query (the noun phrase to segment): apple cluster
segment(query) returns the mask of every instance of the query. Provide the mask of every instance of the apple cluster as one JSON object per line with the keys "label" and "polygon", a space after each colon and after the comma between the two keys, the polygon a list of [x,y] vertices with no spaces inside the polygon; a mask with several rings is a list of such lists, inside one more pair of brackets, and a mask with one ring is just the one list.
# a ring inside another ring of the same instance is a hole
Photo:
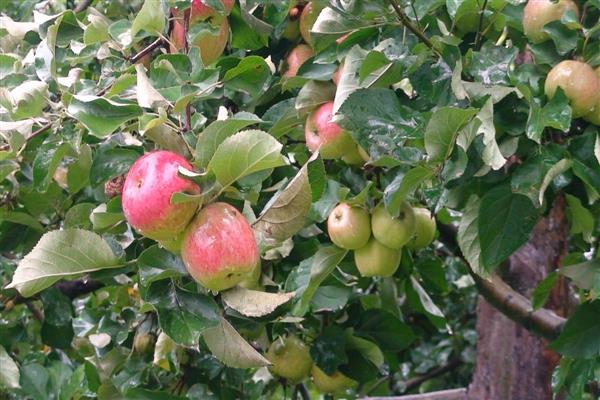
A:
{"label": "apple cluster", "polygon": [[[206,0],[192,0],[191,7],[182,12],[174,7],[171,11],[173,18],[170,40],[170,53],[177,53],[185,48],[186,41],[189,39],[189,47],[198,47],[200,51],[200,57],[204,65],[210,64],[219,58],[225,49],[229,36],[229,24],[227,16],[231,13],[235,0],[221,0],[225,11],[220,12],[206,4]],[[187,27],[187,38],[186,35],[186,25]]]}
{"label": "apple cluster", "polygon": [[221,202],[212,203],[199,210],[195,202],[172,203],[171,199],[174,193],[181,192],[201,194],[200,186],[189,180],[178,176],[179,167],[192,171],[192,166],[184,157],[169,151],[154,151],[141,156],[131,167],[125,180],[122,195],[122,204],[124,215],[131,226],[142,235],[159,242],[162,246],[176,254],[180,254],[189,273],[195,280],[206,288],[215,291],[225,290],[239,284],[249,284],[251,280],[257,281],[260,274],[260,256],[253,230],[243,215],[231,205]]}
{"label": "apple cluster", "polygon": [[[583,62],[575,60],[564,60],[552,68],[546,78],[544,90],[547,96],[552,99],[559,87],[563,90],[571,105],[573,117],[581,117],[596,125],[600,125],[600,66],[594,71],[591,66]],[[571,13],[574,17],[579,18],[580,14],[577,4],[572,0],[529,0],[524,9],[523,18],[523,24],[524,32],[530,42],[536,44],[543,43],[551,38],[544,30],[544,26],[554,21],[558,21],[565,17],[567,13]]]}
{"label": "apple cluster", "polygon": [[273,341],[267,352],[266,357],[272,365],[269,368],[270,372],[277,376],[284,378],[290,383],[299,383],[310,375],[316,388],[321,392],[333,394],[343,392],[357,384],[357,382],[337,370],[330,375],[313,363],[308,346],[300,339],[296,335],[290,334],[285,337],[280,337]]}
{"label": "apple cluster", "polygon": [[403,246],[415,250],[428,246],[434,239],[436,231],[436,222],[428,209],[419,207],[412,207],[406,202],[402,202],[397,217],[392,216],[381,203],[370,212],[362,207],[341,203],[334,208],[327,220],[327,228],[330,239],[336,245],[342,248],[354,251],[354,260],[360,274],[364,277],[388,277],[393,275],[400,265],[402,250]]}

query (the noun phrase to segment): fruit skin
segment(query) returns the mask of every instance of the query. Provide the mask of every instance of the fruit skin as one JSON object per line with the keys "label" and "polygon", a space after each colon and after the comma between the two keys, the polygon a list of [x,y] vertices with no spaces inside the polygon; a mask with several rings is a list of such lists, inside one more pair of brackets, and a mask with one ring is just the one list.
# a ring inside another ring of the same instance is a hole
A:
{"label": "fruit skin", "polygon": [[177,171],[179,166],[192,170],[192,166],[184,157],[169,151],[155,151],[146,154],[137,160],[130,169],[125,180],[122,195],[122,205],[125,216],[130,225],[140,233],[145,236],[155,240],[171,240],[184,230],[196,212],[197,207],[194,203],[171,204],[171,197],[174,193],[183,191],[195,194],[200,193],[200,188],[194,183],[177,175]]}
{"label": "fruit skin", "polygon": [[334,393],[343,392],[357,384],[357,382],[338,371],[335,371],[332,375],[328,375],[314,363],[311,370],[312,377],[316,388],[322,393]]}
{"label": "fruit skin", "polygon": [[296,41],[300,34],[299,19],[297,18],[294,20],[288,20],[285,30],[283,32],[281,37],[290,41]]}
{"label": "fruit skin", "polygon": [[[203,21],[211,17],[218,16],[220,15],[217,10],[205,4],[205,0],[192,0],[191,9],[190,21],[190,25],[194,23],[199,21]],[[235,0],[221,0],[225,10],[225,16],[230,14],[235,3]]]}
{"label": "fruit skin", "polygon": [[[189,47],[199,47],[203,64],[207,65],[217,60],[221,55],[225,49],[229,38],[229,24],[227,18],[215,18],[210,22],[203,22],[205,25],[203,29],[195,34],[192,40],[189,44]],[[173,28],[171,34],[171,38],[170,53],[175,53],[184,48],[185,38],[185,31],[183,21],[176,19],[173,23]],[[192,29],[190,24],[190,31]]]}
{"label": "fruit skin", "polygon": [[332,242],[338,246],[345,249],[357,249],[366,245],[371,235],[371,225],[369,213],[364,208],[350,206],[346,203],[339,203],[330,214],[327,221],[327,228],[329,236]]}
{"label": "fruit skin", "polygon": [[545,86],[545,92],[549,99],[553,97],[558,87],[561,87],[565,94],[569,98],[574,117],[580,117],[590,113],[600,98],[600,81],[591,67],[587,64],[579,61],[565,60],[553,67],[546,77]]}
{"label": "fruit skin", "polygon": [[436,222],[430,211],[425,208],[414,207],[413,209],[415,216],[415,233],[413,237],[405,246],[411,249],[418,249],[426,247],[433,241],[436,231]]}
{"label": "fruit skin", "polygon": [[304,8],[300,17],[300,31],[301,35],[305,42],[312,46],[312,43],[310,31],[312,27],[316,21],[322,9],[314,4],[313,2],[308,2]]}
{"label": "fruit skin", "polygon": [[283,75],[283,76],[288,78],[296,76],[298,71],[302,64],[314,55],[314,53],[311,47],[305,44],[300,44],[291,50],[289,54],[286,59],[287,69]]}
{"label": "fruit skin", "polygon": [[399,249],[407,243],[411,239],[415,232],[415,214],[411,206],[404,201],[401,206],[398,218],[393,218],[382,204],[376,207],[373,211],[371,219],[371,223],[373,235],[377,240],[386,246],[395,249]]}
{"label": "fruit skin", "polygon": [[204,207],[191,223],[185,233],[181,249],[181,256],[188,271],[195,280],[208,289],[215,291],[225,290],[234,286],[253,273],[260,261],[260,257],[253,231],[246,219],[239,211],[229,204],[218,202]]}
{"label": "fruit skin", "polygon": [[[584,119],[596,125],[600,126],[600,95],[592,111],[584,116]],[[595,70],[596,75],[598,79],[599,82],[600,80],[600,67],[597,67]]]}
{"label": "fruit skin", "polygon": [[261,286],[260,281],[262,271],[260,265],[257,265],[250,274],[244,277],[238,284],[238,286],[248,289],[257,290],[261,290],[265,289]]}
{"label": "fruit skin", "polygon": [[532,43],[540,43],[549,39],[549,35],[541,30],[545,25],[556,20],[560,20],[562,15],[569,10],[573,10],[579,19],[579,11],[577,5],[571,0],[559,0],[557,3],[550,0],[529,0],[524,9],[523,16],[523,23],[524,33]]}
{"label": "fruit skin", "polygon": [[327,102],[316,108],[308,117],[305,126],[305,138],[307,146],[312,153],[318,149],[323,159],[334,159],[339,158],[351,152],[356,145],[349,134],[345,131],[337,124],[331,121],[332,118],[333,102]]}
{"label": "fruit skin", "polygon": [[400,265],[401,257],[401,250],[392,249],[382,244],[374,238],[371,238],[365,246],[354,251],[354,257],[357,268],[363,277],[370,277],[375,276],[388,277],[393,275]]}
{"label": "fruit skin", "polygon": [[280,337],[272,343],[265,357],[273,364],[268,367],[270,372],[275,375],[285,378],[291,383],[296,383],[301,381],[308,376],[311,370],[312,362],[308,346],[301,341],[297,336],[290,334],[285,339]]}
{"label": "fruit skin", "polygon": [[332,75],[332,80],[337,87],[343,73],[344,63],[343,61],[338,67],[334,73]]}
{"label": "fruit skin", "polygon": [[342,160],[346,163],[351,165],[362,166],[369,161],[370,157],[363,148],[359,145],[358,145],[348,153],[342,156]]}

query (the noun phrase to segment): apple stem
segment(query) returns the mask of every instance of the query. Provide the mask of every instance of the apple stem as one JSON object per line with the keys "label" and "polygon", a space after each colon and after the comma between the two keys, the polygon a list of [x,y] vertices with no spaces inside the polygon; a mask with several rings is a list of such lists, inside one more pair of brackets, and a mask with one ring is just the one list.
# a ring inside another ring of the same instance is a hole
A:
{"label": "apple stem", "polygon": [[162,38],[158,38],[153,42],[149,45],[133,56],[129,59],[130,63],[134,64],[136,63],[145,56],[150,53],[154,50],[159,47],[163,44],[163,40]]}

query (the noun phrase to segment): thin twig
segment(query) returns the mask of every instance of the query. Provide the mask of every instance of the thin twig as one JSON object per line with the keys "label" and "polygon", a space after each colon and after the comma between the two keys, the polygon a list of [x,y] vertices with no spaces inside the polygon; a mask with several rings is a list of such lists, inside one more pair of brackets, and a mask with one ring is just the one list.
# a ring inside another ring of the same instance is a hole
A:
{"label": "thin twig", "polygon": [[475,42],[475,49],[479,50],[481,41],[482,35],[482,31],[484,16],[485,10],[487,6],[488,0],[484,0],[483,5],[480,10],[479,13],[479,21]]}
{"label": "thin twig", "polygon": [[422,28],[420,24],[420,22],[416,9],[414,5],[414,1],[412,0],[410,0],[410,5],[413,12],[415,16],[415,19],[417,27],[421,30],[422,30]]}
{"label": "thin twig", "polygon": [[139,61],[145,56],[150,53],[154,50],[159,47],[163,44],[163,40],[162,38],[158,38],[153,42],[145,48],[143,49],[135,55],[130,58],[129,61],[133,64],[137,63]]}
{"label": "thin twig", "polygon": [[[26,140],[28,141],[38,136],[48,129],[52,126],[52,122],[50,122],[46,124],[37,129],[36,131],[32,132],[32,134],[28,136]],[[8,143],[1,146],[0,147],[0,151],[2,151],[8,149],[9,145]]]}
{"label": "thin twig", "polygon": [[[188,54],[189,50],[188,38],[189,20],[190,16],[191,15],[187,14],[188,10],[184,15],[184,50],[185,54]],[[185,110],[185,120],[184,131],[187,132],[191,131],[191,102],[187,102]]]}
{"label": "thin twig", "polygon": [[428,47],[434,50],[434,46],[430,39],[416,26],[412,23],[408,17],[402,10],[396,1],[397,0],[387,0],[392,5],[402,24],[407,28],[414,34]]}
{"label": "thin twig", "polygon": [[42,322],[44,318],[44,317],[40,310],[29,300],[28,299],[25,303],[27,307],[31,312],[36,320]]}
{"label": "thin twig", "polygon": [[437,367],[426,373],[422,375],[417,376],[408,380],[405,385],[405,393],[419,387],[423,383],[431,379],[435,378],[444,374],[452,370],[462,364],[462,361],[458,358],[450,360],[447,364]]}

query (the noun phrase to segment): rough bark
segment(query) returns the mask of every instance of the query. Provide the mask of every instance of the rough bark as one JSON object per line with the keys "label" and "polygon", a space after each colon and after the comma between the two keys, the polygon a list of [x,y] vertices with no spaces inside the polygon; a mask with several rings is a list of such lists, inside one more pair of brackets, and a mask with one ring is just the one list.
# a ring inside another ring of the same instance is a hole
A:
{"label": "rough bark", "polygon": [[[524,399],[551,400],[551,374],[559,359],[558,355],[547,348],[548,341],[527,331],[524,327],[513,322],[480,297],[477,309],[477,330],[478,336],[476,368],[469,390],[469,400],[520,400]],[[547,274],[557,268],[568,249],[568,225],[565,213],[564,198],[557,198],[548,216],[540,220],[535,227],[529,241],[512,256],[499,272],[504,280],[519,293],[529,298],[532,291]],[[573,303],[571,292],[567,282],[561,278],[557,283],[545,307],[562,316],[568,315]]]}

